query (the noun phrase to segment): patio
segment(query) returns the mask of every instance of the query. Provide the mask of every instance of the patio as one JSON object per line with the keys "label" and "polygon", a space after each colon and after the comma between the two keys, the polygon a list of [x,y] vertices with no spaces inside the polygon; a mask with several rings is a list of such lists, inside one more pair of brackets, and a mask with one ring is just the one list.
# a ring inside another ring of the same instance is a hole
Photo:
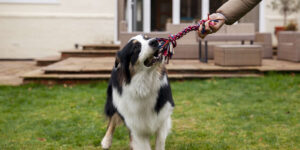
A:
{"label": "patio", "polygon": [[[207,64],[203,63],[198,60],[178,60],[174,59],[165,67],[167,67],[170,79],[176,80],[193,79],[201,79],[218,77],[221,78],[244,77],[258,77],[262,76],[266,73],[271,72],[295,73],[300,72],[300,64],[298,63],[273,59],[263,59],[262,66],[233,67],[229,67],[217,66],[211,59]],[[24,83],[31,83],[56,84],[61,83],[65,84],[84,83],[88,83],[103,80],[107,80],[110,78],[110,74],[112,67],[114,63],[114,57],[90,58],[78,58],[72,57],[57,63],[36,70],[23,75]]]}

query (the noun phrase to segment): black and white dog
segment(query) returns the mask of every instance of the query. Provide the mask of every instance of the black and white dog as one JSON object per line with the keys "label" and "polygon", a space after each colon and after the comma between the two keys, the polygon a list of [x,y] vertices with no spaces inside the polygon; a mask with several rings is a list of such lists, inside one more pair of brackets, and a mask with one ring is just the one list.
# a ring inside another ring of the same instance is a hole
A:
{"label": "black and white dog", "polygon": [[129,130],[130,132],[131,149],[136,150],[150,150],[151,148],[149,139],[152,134],[156,134],[156,150],[165,150],[165,141],[171,128],[171,115],[173,111],[174,105],[172,94],[165,67],[158,48],[159,44],[156,39],[151,39],[142,35],[134,36],[123,49],[117,53],[114,67],[112,71],[110,80],[107,91],[107,98],[105,108],[105,112],[109,119],[108,127],[105,136],[102,140],[101,144],[103,149],[107,149],[111,146],[113,133],[116,126],[123,121]]}

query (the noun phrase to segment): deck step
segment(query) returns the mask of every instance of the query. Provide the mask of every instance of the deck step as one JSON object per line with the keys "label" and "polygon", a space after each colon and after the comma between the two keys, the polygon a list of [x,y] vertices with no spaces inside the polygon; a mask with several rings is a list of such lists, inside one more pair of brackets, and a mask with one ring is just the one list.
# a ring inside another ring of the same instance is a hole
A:
{"label": "deck step", "polygon": [[69,50],[65,51],[62,51],[61,54],[62,59],[65,59],[71,57],[113,57],[115,56],[117,51],[113,50],[104,50],[98,51],[100,50],[83,50],[85,51],[77,50]]}
{"label": "deck step", "polygon": [[120,49],[120,45],[110,44],[84,44],[86,45],[82,45],[83,50],[118,50]]}
{"label": "deck step", "polygon": [[[46,75],[47,74],[110,74],[112,70],[113,64],[105,67],[99,68],[88,68],[84,69],[76,68],[57,68],[53,67],[49,68],[45,68],[43,69]],[[259,71],[255,70],[204,70],[184,69],[173,69],[172,68],[168,69],[168,75],[177,74],[181,74],[196,75],[215,74],[215,75],[222,74],[256,74],[260,73]]]}
{"label": "deck step", "polygon": [[[110,74],[111,71],[113,67],[115,59],[114,57],[99,57],[95,58],[68,58],[58,63],[43,68],[45,74]],[[246,74],[259,73],[258,69],[249,67],[245,68],[231,67],[195,67],[182,64],[173,64],[169,63],[171,64],[165,65],[168,70],[168,74],[198,74],[202,75],[207,74]]]}
{"label": "deck step", "polygon": [[[23,78],[24,83],[31,83],[54,84],[66,84],[87,83],[96,82],[109,79],[111,70],[114,64],[115,58],[113,57],[94,57],[92,58],[72,57],[63,60],[54,64],[41,68],[38,70],[24,75]],[[263,76],[265,73],[272,72],[297,73],[300,72],[300,67],[299,63],[285,61],[264,59],[262,64],[262,66],[225,67],[214,65],[214,63],[209,61],[207,64],[199,62],[198,60],[178,60],[174,59],[166,66],[169,76],[171,80],[199,79],[215,78],[258,77]]]}
{"label": "deck step", "polygon": [[[44,74],[43,70],[39,69],[29,73],[22,76],[24,85],[25,84],[30,83],[51,84],[80,84],[96,82],[109,80],[110,76],[110,74]],[[240,77],[238,78],[249,77],[260,77],[263,75],[259,74],[170,74],[169,77],[170,80],[200,79],[217,78],[235,78]]]}
{"label": "deck step", "polygon": [[61,60],[60,56],[51,56],[47,57],[44,57],[36,59],[35,59],[37,67],[38,66],[47,66],[60,61]]}

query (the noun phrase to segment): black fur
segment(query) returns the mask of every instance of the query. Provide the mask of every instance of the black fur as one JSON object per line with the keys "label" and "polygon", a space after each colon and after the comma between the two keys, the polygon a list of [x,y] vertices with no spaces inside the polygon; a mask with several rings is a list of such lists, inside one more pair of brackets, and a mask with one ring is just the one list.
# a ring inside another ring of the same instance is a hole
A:
{"label": "black fur", "polygon": [[[138,59],[139,54],[141,50],[141,43],[140,43],[136,41],[130,41],[122,50],[117,53],[117,56],[114,67],[111,74],[111,79],[110,79],[107,91],[107,98],[105,108],[105,114],[109,117],[113,117],[114,113],[118,113],[116,108],[114,107],[113,102],[112,88],[116,88],[119,94],[122,95],[123,90],[122,87],[123,83],[122,82],[121,84],[122,80],[127,84],[130,84],[131,78],[130,65],[134,66]],[[156,104],[154,109],[158,114],[160,111],[167,102],[170,102],[173,107],[174,107],[174,100],[173,100],[171,88],[169,84],[166,85],[160,88],[158,95]],[[161,81],[163,77],[167,75],[165,68],[162,71]],[[123,77],[122,79],[119,79],[124,76],[124,80]]]}
{"label": "black fur", "polygon": [[132,67],[136,62],[138,59],[139,54],[141,50],[141,43],[137,42],[130,41],[122,50],[117,53],[117,56],[114,67],[112,71],[111,76],[107,90],[107,98],[105,108],[105,113],[108,117],[112,117],[117,111],[113,104],[113,100],[112,89],[113,87],[116,88],[120,95],[122,95],[122,90],[123,92],[121,80],[124,80],[119,78],[124,77],[126,84],[130,84],[131,78],[130,70],[129,67],[131,63]]}
{"label": "black fur", "polygon": [[123,90],[122,87],[122,83],[120,83],[120,80],[117,80],[120,78],[120,74],[121,72],[120,68],[114,68],[111,74],[111,79],[112,87],[116,88],[119,94],[122,95]]}
{"label": "black fur", "polygon": [[107,90],[107,95],[105,107],[105,112],[106,116],[111,117],[117,112],[117,109],[114,107],[113,102],[112,87],[112,80],[110,80],[109,83]]}
{"label": "black fur", "polygon": [[171,87],[170,86],[169,81],[168,84],[164,86],[161,87],[158,94],[157,101],[155,106],[155,110],[158,114],[160,111],[167,102],[170,102],[173,107],[175,106],[174,101],[172,95]]}
{"label": "black fur", "polygon": [[125,80],[126,84],[129,84],[131,80],[131,76],[129,67],[131,62],[132,67],[135,64],[138,58],[139,54],[141,50],[141,43],[137,42],[130,41],[122,50],[117,53],[117,56],[120,60],[121,66],[121,70],[123,74],[124,72]]}

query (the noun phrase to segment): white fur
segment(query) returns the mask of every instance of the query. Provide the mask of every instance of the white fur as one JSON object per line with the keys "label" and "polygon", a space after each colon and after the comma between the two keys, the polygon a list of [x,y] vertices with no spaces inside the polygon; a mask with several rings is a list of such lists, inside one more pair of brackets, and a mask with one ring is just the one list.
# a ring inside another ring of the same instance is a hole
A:
{"label": "white fur", "polygon": [[156,104],[159,91],[161,87],[169,85],[166,74],[162,79],[160,73],[156,68],[161,64],[157,64],[151,67],[146,67],[143,63],[149,56],[153,54],[153,49],[149,46],[148,41],[144,40],[142,36],[138,36],[133,39],[140,41],[142,45],[142,48],[139,57],[138,62],[135,67],[136,71],[135,75],[132,78],[130,84],[126,85],[125,83],[123,86],[123,91],[121,96],[117,90],[118,89],[113,88],[113,103],[119,112],[124,118],[126,126],[130,129],[132,138],[132,145],[131,145],[134,150],[151,150],[149,139],[150,135],[157,133],[156,150],[164,150],[166,138],[171,127],[171,116],[173,109],[172,105],[168,102],[164,105],[162,109],[157,113],[154,108]]}
{"label": "white fur", "polygon": [[108,136],[106,136],[102,139],[101,143],[102,149],[109,149],[112,143],[112,135]]}

